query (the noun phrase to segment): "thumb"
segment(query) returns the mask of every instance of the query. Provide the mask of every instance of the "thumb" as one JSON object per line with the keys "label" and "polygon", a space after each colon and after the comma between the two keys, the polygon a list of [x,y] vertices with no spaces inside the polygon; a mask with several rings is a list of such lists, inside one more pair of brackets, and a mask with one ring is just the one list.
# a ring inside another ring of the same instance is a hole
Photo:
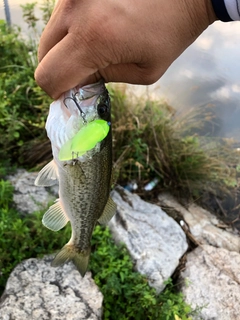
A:
{"label": "thumb", "polygon": [[99,80],[101,76],[98,73],[98,69],[94,62],[91,63],[89,57],[89,53],[74,47],[75,40],[73,35],[69,34],[65,37],[52,48],[47,53],[40,62],[35,72],[35,79],[38,84],[48,95],[54,99],[56,99],[64,92],[78,85],[81,85],[89,83],[93,83]]}

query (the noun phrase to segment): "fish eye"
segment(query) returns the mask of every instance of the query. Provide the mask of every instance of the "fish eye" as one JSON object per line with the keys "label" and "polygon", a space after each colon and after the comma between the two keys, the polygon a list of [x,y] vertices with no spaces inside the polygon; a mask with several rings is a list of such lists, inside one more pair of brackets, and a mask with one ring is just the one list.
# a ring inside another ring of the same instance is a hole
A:
{"label": "fish eye", "polygon": [[101,102],[98,106],[98,112],[99,116],[103,117],[104,116],[109,112],[109,109],[107,105],[102,103]]}

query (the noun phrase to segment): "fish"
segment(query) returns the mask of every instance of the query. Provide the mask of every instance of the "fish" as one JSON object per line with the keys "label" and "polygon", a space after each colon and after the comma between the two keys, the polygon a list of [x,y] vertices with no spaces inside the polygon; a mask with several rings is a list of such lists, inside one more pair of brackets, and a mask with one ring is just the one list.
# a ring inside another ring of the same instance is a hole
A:
{"label": "fish", "polygon": [[51,264],[54,268],[72,260],[83,278],[87,270],[91,249],[91,241],[93,230],[97,224],[106,225],[116,212],[116,205],[110,196],[112,169],[112,141],[111,118],[111,105],[108,92],[103,81],[79,88],[71,89],[51,104],[46,123],[46,131],[51,143],[53,158],[39,173],[35,181],[36,186],[50,186],[59,181],[59,198],[45,213],[42,220],[43,225],[53,231],[59,231],[70,221],[72,232],[70,240],[57,254]]}

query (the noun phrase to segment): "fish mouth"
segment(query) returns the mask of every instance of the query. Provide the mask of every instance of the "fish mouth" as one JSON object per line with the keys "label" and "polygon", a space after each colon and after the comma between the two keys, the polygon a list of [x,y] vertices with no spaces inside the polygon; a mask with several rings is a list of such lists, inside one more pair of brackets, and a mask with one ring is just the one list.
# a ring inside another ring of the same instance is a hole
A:
{"label": "fish mouth", "polygon": [[82,87],[77,90],[80,102],[81,101],[86,100],[91,98],[97,95],[98,96],[105,93],[103,92],[106,92],[106,90],[105,84],[102,78],[101,80],[93,84],[90,84]]}
{"label": "fish mouth", "polygon": [[102,79],[94,84],[87,85],[80,88],[77,87],[64,94],[64,103],[67,108],[71,114],[75,114],[79,112],[84,122],[88,122],[93,120],[96,118],[92,115],[97,112],[95,112],[99,97],[103,95],[108,95],[108,92]]}

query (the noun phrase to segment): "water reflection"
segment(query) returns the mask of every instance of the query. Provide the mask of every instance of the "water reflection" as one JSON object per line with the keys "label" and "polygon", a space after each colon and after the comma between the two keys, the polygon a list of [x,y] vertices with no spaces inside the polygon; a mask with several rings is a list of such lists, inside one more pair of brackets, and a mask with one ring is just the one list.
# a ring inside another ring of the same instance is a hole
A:
{"label": "water reflection", "polygon": [[[239,127],[240,113],[240,40],[240,22],[224,23],[216,22],[205,31],[194,44],[187,49],[171,66],[161,80],[151,86],[146,90],[157,97],[163,97],[176,109],[180,111],[189,108],[200,106],[209,103],[216,105],[217,118],[221,117],[221,126],[217,133],[229,137],[233,137],[240,141],[240,131]],[[11,15],[13,23],[20,25],[26,33],[27,28],[21,17],[21,10],[19,6],[21,4],[27,3],[27,1],[17,0],[9,0],[11,11]],[[131,91],[133,87],[135,92],[145,93],[146,88],[137,86],[131,86]],[[4,13],[3,2],[0,5],[0,19],[4,19]]]}
{"label": "water reflection", "polygon": [[221,118],[222,125],[218,133],[222,135],[240,140],[240,131],[239,127],[240,115],[240,42],[240,22],[226,23],[217,22],[202,34],[197,41],[184,52],[172,65],[159,82],[151,87],[151,92],[156,91],[160,96],[164,96],[170,104],[178,110],[181,110],[210,103],[214,104],[216,107],[217,116]]}

